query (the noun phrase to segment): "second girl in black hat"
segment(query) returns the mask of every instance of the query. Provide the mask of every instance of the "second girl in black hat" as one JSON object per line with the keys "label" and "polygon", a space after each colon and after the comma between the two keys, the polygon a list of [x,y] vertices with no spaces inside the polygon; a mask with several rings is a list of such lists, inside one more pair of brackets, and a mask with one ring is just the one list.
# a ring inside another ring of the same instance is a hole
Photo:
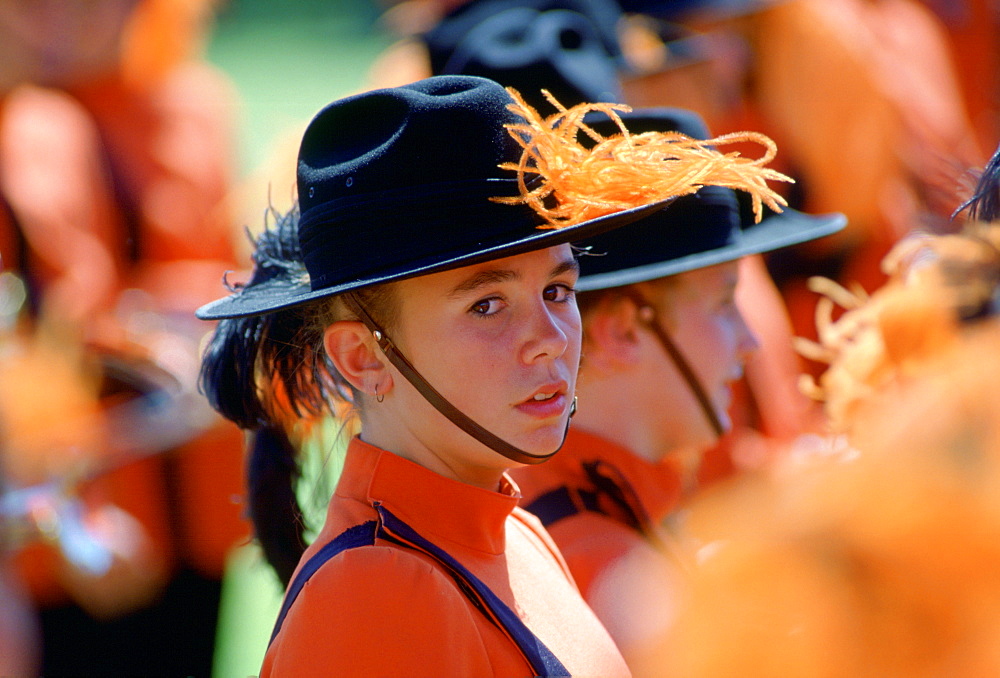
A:
{"label": "second girl in black hat", "polygon": [[[646,644],[670,625],[672,611],[682,594],[675,573],[686,565],[673,556],[676,548],[665,527],[692,481],[702,455],[732,428],[728,415],[732,390],[757,342],[736,301],[741,258],[829,235],[844,227],[843,215],[808,215],[789,209],[742,228],[736,191],[719,186],[707,186],[625,229],[604,233],[579,244],[593,256],[582,256],[578,299],[584,326],[584,358],[578,385],[581,409],[561,453],[549,464],[512,473],[524,492],[524,507],[539,516],[557,543],[586,599],[607,627],[633,670],[639,669]],[[706,140],[710,134],[697,114],[681,109],[656,107],[621,115],[632,133],[656,130]],[[598,132],[609,133],[616,125],[607,119],[591,123]]]}

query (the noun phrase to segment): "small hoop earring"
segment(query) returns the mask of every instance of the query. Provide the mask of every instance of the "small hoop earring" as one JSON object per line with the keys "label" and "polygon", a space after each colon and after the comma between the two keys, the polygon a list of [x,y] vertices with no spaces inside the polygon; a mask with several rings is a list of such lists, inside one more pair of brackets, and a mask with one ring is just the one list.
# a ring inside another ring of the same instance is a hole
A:
{"label": "small hoop earring", "polygon": [[375,388],[375,390],[374,388],[376,401],[381,404],[384,400],[385,395],[384,394],[380,395],[378,393],[378,386],[376,383]]}

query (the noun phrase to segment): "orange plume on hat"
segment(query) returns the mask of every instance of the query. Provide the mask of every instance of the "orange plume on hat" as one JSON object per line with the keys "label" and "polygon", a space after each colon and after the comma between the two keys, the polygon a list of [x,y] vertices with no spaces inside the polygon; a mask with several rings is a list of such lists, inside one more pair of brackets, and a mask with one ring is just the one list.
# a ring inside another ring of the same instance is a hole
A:
{"label": "orange plume on hat", "polygon": [[[493,199],[508,204],[528,204],[549,223],[542,228],[561,228],[624,210],[694,193],[706,184],[747,191],[752,197],[756,219],[760,222],[763,203],[779,213],[786,200],[767,185],[767,180],[793,182],[791,178],[765,166],[776,155],[776,144],[765,135],[753,132],[733,133],[707,140],[697,140],[676,132],[651,132],[630,135],[618,113],[632,111],[626,104],[582,103],[567,109],[545,90],[543,95],[559,110],[545,119],[512,88],[506,88],[515,100],[508,108],[525,120],[524,124],[507,125],[508,132],[524,149],[519,163],[506,163],[500,167],[517,171],[521,197]],[[596,132],[583,121],[590,112],[601,112],[616,122],[622,134],[606,137]],[[741,142],[759,143],[766,151],[760,159],[743,158],[738,152],[722,153],[712,147]],[[537,175],[542,181],[537,187],[530,188],[526,175]],[[590,147],[581,142],[580,132],[595,143]]]}

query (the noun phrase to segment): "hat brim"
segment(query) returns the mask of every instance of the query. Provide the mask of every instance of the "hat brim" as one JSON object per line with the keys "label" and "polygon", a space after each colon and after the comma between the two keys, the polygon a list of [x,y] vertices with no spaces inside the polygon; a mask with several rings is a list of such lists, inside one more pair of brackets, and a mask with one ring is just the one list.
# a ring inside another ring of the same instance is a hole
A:
{"label": "hat brim", "polygon": [[[840,231],[847,223],[846,217],[839,213],[810,215],[786,207],[781,213],[768,217],[760,223],[743,230],[739,239],[725,246],[656,263],[581,277],[576,286],[579,291],[591,291],[639,283],[732,261],[748,255],[763,253],[817,239]],[[599,256],[600,252],[590,253]]]}
{"label": "hat brim", "polygon": [[388,269],[375,276],[315,290],[305,280],[297,284],[275,279],[241,289],[232,295],[212,302],[197,309],[195,315],[204,321],[253,316],[289,308],[311,301],[367,287],[467,266],[589,238],[638,220],[666,207],[674,198],[667,200],[618,212],[560,229],[536,229],[525,237],[512,241],[485,243],[474,251],[456,255],[446,255],[418,266],[409,266],[396,270]]}

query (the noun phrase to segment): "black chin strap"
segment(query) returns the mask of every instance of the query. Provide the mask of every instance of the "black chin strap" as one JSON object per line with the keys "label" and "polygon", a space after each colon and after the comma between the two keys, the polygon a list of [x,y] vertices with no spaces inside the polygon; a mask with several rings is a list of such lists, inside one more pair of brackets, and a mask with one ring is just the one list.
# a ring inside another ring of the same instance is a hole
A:
{"label": "black chin strap", "polygon": [[[459,410],[440,394],[413,366],[400,352],[377,323],[362,305],[354,292],[347,292],[343,296],[346,303],[372,333],[380,348],[390,361],[430,404],[453,423],[478,441],[512,461],[532,465],[542,463],[557,453],[565,441],[569,426],[569,420],[558,448],[549,454],[535,455],[522,450],[508,443],[481,426]],[[575,397],[569,414],[571,418],[577,409]]]}
{"label": "black chin strap", "polygon": [[722,437],[725,433],[716,411],[699,380],[688,362],[663,328],[656,315],[655,309],[641,294],[634,290],[628,289],[622,292],[628,298],[637,306],[641,320],[645,321],[646,326],[652,331],[674,363],[694,394],[717,437]]}

